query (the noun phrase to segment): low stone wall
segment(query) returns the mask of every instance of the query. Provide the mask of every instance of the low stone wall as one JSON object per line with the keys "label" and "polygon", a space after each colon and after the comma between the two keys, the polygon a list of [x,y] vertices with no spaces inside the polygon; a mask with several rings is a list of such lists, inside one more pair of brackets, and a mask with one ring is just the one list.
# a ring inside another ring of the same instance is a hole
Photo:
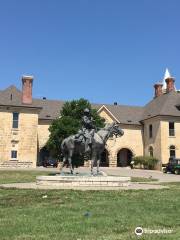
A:
{"label": "low stone wall", "polygon": [[38,176],[36,179],[36,181],[37,185],[52,186],[61,186],[67,187],[65,186],[74,187],[89,187],[93,186],[100,187],[120,187],[129,186],[131,178],[129,177],[108,176],[62,176],[58,175],[56,176]]}
{"label": "low stone wall", "polygon": [[6,161],[0,164],[0,168],[30,168],[34,167],[33,162],[24,162],[13,160],[11,161]]}

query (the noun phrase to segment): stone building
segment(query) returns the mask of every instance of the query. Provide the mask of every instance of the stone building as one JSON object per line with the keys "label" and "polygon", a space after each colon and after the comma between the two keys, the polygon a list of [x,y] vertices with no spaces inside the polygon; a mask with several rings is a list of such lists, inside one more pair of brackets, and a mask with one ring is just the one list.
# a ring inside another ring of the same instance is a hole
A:
{"label": "stone building", "polygon": [[[129,166],[132,156],[146,155],[150,155],[159,159],[161,164],[168,162],[169,158],[175,156],[180,158],[180,92],[175,89],[175,80],[166,69],[164,80],[154,85],[155,94],[152,100],[146,105],[142,107],[118,105],[116,102],[114,105],[93,105],[94,108],[98,109],[98,113],[108,122],[117,121],[124,131],[124,135],[120,138],[115,138],[109,139],[107,144],[106,149],[102,155],[102,166],[118,167]],[[15,86],[11,86],[0,92],[0,166],[3,167],[13,166],[34,167],[42,162],[46,154],[46,150],[44,147],[49,137],[49,133],[48,129],[53,119],[59,117],[59,112],[63,105],[63,101],[49,100],[45,98],[41,99],[36,99],[32,97],[33,76],[22,76],[22,91],[18,90]]]}

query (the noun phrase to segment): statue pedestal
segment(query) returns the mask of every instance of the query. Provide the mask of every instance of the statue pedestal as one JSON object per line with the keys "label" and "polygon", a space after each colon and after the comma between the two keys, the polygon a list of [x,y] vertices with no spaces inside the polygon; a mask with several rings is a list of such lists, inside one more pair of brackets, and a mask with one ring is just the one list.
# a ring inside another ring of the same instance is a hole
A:
{"label": "statue pedestal", "polygon": [[85,175],[65,175],[45,176],[40,176],[36,177],[36,183],[37,185],[50,186],[54,186],[62,188],[68,188],[72,189],[76,188],[79,189],[84,188],[82,187],[90,188],[94,187],[100,189],[104,187],[109,188],[114,187],[112,188],[120,187],[129,186],[131,178],[129,177],[109,176],[105,176],[101,175],[93,176],[87,174]]}

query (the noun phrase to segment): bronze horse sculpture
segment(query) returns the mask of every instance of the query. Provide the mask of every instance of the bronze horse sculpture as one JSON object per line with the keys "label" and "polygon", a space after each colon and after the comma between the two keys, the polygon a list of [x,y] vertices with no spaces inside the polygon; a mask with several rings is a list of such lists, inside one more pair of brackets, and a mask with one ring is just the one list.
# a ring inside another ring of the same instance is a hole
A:
{"label": "bronze horse sculpture", "polygon": [[[123,136],[124,132],[123,131],[117,123],[113,122],[113,123],[108,124],[107,123],[105,127],[94,133],[94,135],[92,139],[91,152],[91,173],[93,176],[93,168],[96,162],[97,166],[97,175],[99,172],[99,168],[101,155],[105,148],[106,143],[108,139],[114,135],[117,137],[118,136]],[[84,154],[85,150],[85,144],[83,141],[79,143],[76,142],[75,135],[72,135],[64,139],[61,145],[61,149],[63,157],[63,162],[61,166],[60,171],[61,172],[64,166],[66,161],[68,161],[70,169],[71,174],[73,174],[72,157],[74,153]]]}

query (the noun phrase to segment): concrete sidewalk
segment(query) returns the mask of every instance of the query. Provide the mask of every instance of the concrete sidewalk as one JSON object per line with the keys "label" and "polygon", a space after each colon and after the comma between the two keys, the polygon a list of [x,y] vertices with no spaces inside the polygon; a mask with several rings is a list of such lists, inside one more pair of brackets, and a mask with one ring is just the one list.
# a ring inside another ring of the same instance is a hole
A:
{"label": "concrete sidewalk", "polygon": [[157,181],[160,182],[180,182],[180,175],[170,174],[164,174],[163,172],[155,170],[147,170],[137,169],[119,168],[102,168],[102,171],[106,172],[109,175],[114,175],[118,176],[119,175],[123,176],[136,177],[140,177],[147,178],[151,179],[151,178],[159,180]]}

